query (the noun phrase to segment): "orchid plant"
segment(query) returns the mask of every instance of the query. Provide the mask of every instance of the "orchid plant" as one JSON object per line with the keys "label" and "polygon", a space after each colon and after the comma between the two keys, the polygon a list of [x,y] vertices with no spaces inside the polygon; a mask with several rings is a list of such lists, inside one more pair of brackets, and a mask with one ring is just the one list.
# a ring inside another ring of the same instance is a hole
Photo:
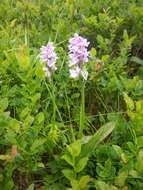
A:
{"label": "orchid plant", "polygon": [[69,47],[68,45],[69,51],[69,67],[70,77],[75,79],[80,77],[81,75],[83,78],[83,83],[81,89],[81,103],[80,118],[80,122],[79,137],[82,137],[83,133],[84,126],[85,120],[85,96],[84,92],[85,88],[85,81],[87,80],[88,76],[88,72],[86,68],[86,64],[89,60],[89,56],[88,47],[90,43],[90,42],[86,41],[88,40],[80,36],[76,33],[75,32],[74,37],[70,38],[69,43]]}
{"label": "orchid plant", "polygon": [[57,70],[56,63],[57,59],[58,59],[57,55],[55,51],[55,45],[54,47],[53,42],[48,42],[47,46],[42,46],[40,49],[41,53],[40,51],[40,58],[42,62],[44,65],[43,69],[46,75],[50,80],[50,85],[51,83],[50,87],[48,86],[46,82],[45,83],[46,86],[48,90],[51,95],[51,97],[53,104],[53,115],[52,120],[54,124],[55,127],[56,112],[57,106],[56,107],[55,93],[54,86],[52,78],[53,73]]}
{"label": "orchid plant", "polygon": [[[89,54],[88,47],[90,43],[91,42],[88,42],[86,38],[81,37],[79,34],[75,33],[73,37],[69,39],[69,43],[68,47],[69,51],[69,60],[68,64],[70,77],[74,79],[79,79],[77,78],[81,77],[83,78],[81,92],[81,105],[80,118],[80,122],[79,137],[81,138],[83,134],[85,119],[85,97],[84,93],[85,85],[85,81],[87,80],[88,76],[88,72],[86,68],[86,65],[89,60]],[[53,42],[48,42],[47,46],[42,46],[40,49],[40,58],[44,65],[43,69],[49,79],[51,79],[53,74],[57,69],[56,64],[57,59],[58,59],[57,55],[55,51],[55,47],[53,44]],[[54,91],[52,91],[53,101],[53,115],[54,121],[55,123],[56,111],[55,104],[56,106]]]}

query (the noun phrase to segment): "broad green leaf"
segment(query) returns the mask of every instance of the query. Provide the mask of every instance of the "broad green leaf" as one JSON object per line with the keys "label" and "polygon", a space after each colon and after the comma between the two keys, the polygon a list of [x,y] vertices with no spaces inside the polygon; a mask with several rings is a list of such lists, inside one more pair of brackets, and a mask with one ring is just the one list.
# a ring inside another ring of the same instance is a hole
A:
{"label": "broad green leaf", "polygon": [[[111,185],[109,189],[110,190],[120,190],[115,186]],[[123,190],[123,189],[122,188],[122,190]],[[127,189],[126,188],[126,190],[127,190]]]}
{"label": "broad green leaf", "polygon": [[91,155],[100,142],[101,142],[112,132],[115,127],[115,123],[111,122],[109,123],[108,123],[100,128],[91,138],[88,142],[88,143],[83,145],[81,151],[80,157],[85,157]]}
{"label": "broad green leaf", "polygon": [[76,163],[75,168],[74,168],[77,173],[81,172],[83,170],[87,163],[88,159],[88,157],[84,157],[82,158]]}
{"label": "broad green leaf", "polygon": [[44,71],[43,70],[43,66],[44,65],[41,64],[37,65],[37,66],[35,70],[35,73],[37,77],[41,78],[45,78],[45,76],[46,76]]}
{"label": "broad green leaf", "polygon": [[72,156],[75,157],[76,157],[80,154],[81,150],[81,144],[80,140],[78,140],[69,145],[67,145],[67,149]]}
{"label": "broad green leaf", "polygon": [[112,145],[113,149],[116,151],[117,155],[121,158],[124,163],[127,163],[128,161],[128,159],[124,152],[122,150],[120,146],[116,145]]}
{"label": "broad green leaf", "polygon": [[41,95],[40,93],[36,93],[35,95],[31,97],[31,100],[33,104],[37,104],[35,103],[40,99]]}
{"label": "broad green leaf", "polygon": [[45,118],[44,115],[44,114],[45,113],[41,112],[36,116],[36,119],[38,123],[39,124],[43,122]]}
{"label": "broad green leaf", "polygon": [[32,153],[37,152],[38,147],[42,146],[45,142],[46,140],[46,139],[36,139],[32,145],[30,149],[30,150]]}
{"label": "broad green leaf", "polygon": [[87,176],[83,176],[80,178],[79,185],[81,189],[85,188],[88,183],[90,180],[90,176],[86,175]]}
{"label": "broad green leaf", "polygon": [[63,170],[62,171],[62,172],[67,179],[72,180],[76,178],[76,175],[74,171],[69,169],[65,169]]}
{"label": "broad green leaf", "polygon": [[143,147],[143,136],[141,136],[137,138],[137,144],[138,148],[139,148]]}
{"label": "broad green leaf", "polygon": [[125,93],[123,93],[125,102],[126,102],[127,109],[130,111],[133,111],[134,107],[135,107],[134,104],[133,100]]}
{"label": "broad green leaf", "polygon": [[143,172],[143,150],[140,150],[137,156],[136,169],[138,172]]}
{"label": "broad green leaf", "polygon": [[30,64],[29,55],[28,48],[25,46],[21,46],[16,53],[16,55],[17,61],[19,65],[21,68],[22,69],[27,70],[28,69]]}
{"label": "broad green leaf", "polygon": [[74,180],[69,181],[71,182],[72,190],[80,190],[79,187],[79,182],[78,181],[74,179]]}
{"label": "broad green leaf", "polygon": [[139,112],[143,112],[143,100],[138,100],[136,103],[136,111]]}
{"label": "broad green leaf", "polygon": [[62,157],[66,162],[72,166],[74,166],[74,162],[72,156],[68,154],[63,155]]}
{"label": "broad green leaf", "polygon": [[111,185],[111,186],[106,183],[103,181],[97,181],[96,184],[96,190],[120,190],[115,186]]}
{"label": "broad green leaf", "polygon": [[34,120],[34,117],[30,115],[27,115],[26,119],[25,117],[24,125],[28,127],[31,126]]}
{"label": "broad green leaf", "polygon": [[97,53],[95,48],[91,48],[90,53],[91,56],[94,57],[95,57]]}
{"label": "broad green leaf", "polygon": [[103,55],[101,59],[103,63],[108,61],[109,57],[109,55]]}
{"label": "broad green leaf", "polygon": [[112,145],[113,148],[116,152],[119,157],[123,152],[120,146],[116,145]]}
{"label": "broad green leaf", "polygon": [[43,163],[42,162],[38,162],[40,163],[37,163],[37,166],[40,168],[44,168],[45,167]]}
{"label": "broad green leaf", "polygon": [[20,125],[18,121],[15,119],[11,119],[9,123],[12,131],[16,132],[17,133],[18,133],[20,129]]}
{"label": "broad green leaf", "polygon": [[123,35],[123,39],[126,41],[128,41],[129,37],[127,31],[128,30],[124,30]]}
{"label": "broad green leaf", "polygon": [[108,184],[107,184],[103,181],[98,180],[95,182],[95,186],[97,190],[109,190],[109,188],[110,188]]}
{"label": "broad green leaf", "polygon": [[123,187],[125,184],[125,182],[128,176],[128,171],[126,170],[124,171],[120,171],[118,175],[115,180],[115,185],[120,186],[118,187]]}
{"label": "broad green leaf", "polygon": [[132,168],[129,172],[129,175],[133,177],[133,178],[137,178],[139,175],[137,171],[133,169]]}
{"label": "broad green leaf", "polygon": [[22,119],[26,119],[25,118],[29,113],[30,115],[31,109],[30,111],[29,107],[25,107],[27,108],[24,108],[20,114],[20,118]]}
{"label": "broad green leaf", "polygon": [[0,100],[0,111],[5,111],[7,109],[8,105],[8,98],[3,98],[1,99]]}

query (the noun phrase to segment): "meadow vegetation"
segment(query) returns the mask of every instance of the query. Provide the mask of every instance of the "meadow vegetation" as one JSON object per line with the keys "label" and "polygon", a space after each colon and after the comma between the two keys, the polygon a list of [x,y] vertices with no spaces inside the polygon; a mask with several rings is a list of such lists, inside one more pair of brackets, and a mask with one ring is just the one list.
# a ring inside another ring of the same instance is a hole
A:
{"label": "meadow vegetation", "polygon": [[[124,190],[143,190],[143,0],[27,0],[0,0],[0,190]],[[83,46],[81,51],[80,42]]]}

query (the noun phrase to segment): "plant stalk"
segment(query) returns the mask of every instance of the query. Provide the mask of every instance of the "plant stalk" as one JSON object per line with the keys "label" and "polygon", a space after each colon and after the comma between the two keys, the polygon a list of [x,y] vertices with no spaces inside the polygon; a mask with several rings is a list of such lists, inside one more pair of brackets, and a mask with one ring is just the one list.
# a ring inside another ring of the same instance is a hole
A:
{"label": "plant stalk", "polygon": [[79,136],[81,139],[83,135],[83,131],[85,127],[85,83],[84,80],[82,85],[81,92],[81,101],[80,116],[80,127],[79,132]]}

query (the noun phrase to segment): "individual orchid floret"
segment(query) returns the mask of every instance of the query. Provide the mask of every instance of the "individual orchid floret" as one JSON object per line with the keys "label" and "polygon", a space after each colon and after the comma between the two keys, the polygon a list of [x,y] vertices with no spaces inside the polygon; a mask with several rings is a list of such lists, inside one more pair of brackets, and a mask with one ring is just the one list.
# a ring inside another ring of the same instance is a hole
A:
{"label": "individual orchid floret", "polygon": [[87,81],[88,75],[88,71],[84,69],[82,69],[81,72],[81,74],[85,81],[86,79]]}
{"label": "individual orchid floret", "polygon": [[79,77],[81,71],[79,67],[75,67],[77,68],[69,69],[70,75],[72,78],[76,78]]}
{"label": "individual orchid floret", "polygon": [[51,78],[51,73],[48,68],[49,67],[44,67],[43,70],[48,77],[49,78]]}
{"label": "individual orchid floret", "polygon": [[56,70],[57,70],[56,64],[55,66],[58,57],[57,56],[56,51],[55,53],[55,48],[52,42],[48,42],[47,46],[42,46],[40,49],[41,53],[40,51],[40,58],[43,63],[45,63],[45,65],[44,70],[47,75],[50,79],[51,76],[51,73],[55,71]]}
{"label": "individual orchid floret", "polygon": [[84,64],[88,62],[89,58],[89,53],[87,49],[89,45],[89,42],[84,38],[80,36],[76,33],[75,33],[73,38],[70,38],[69,43],[69,47],[68,45],[69,51],[69,63],[70,71],[70,75],[72,78],[76,78],[80,76],[81,75],[86,81],[88,76],[88,72],[85,68]]}
{"label": "individual orchid floret", "polygon": [[81,70],[78,66],[77,67],[69,70],[71,78],[77,78],[81,75],[84,79],[85,80],[87,80],[88,76],[88,71],[84,69]]}

